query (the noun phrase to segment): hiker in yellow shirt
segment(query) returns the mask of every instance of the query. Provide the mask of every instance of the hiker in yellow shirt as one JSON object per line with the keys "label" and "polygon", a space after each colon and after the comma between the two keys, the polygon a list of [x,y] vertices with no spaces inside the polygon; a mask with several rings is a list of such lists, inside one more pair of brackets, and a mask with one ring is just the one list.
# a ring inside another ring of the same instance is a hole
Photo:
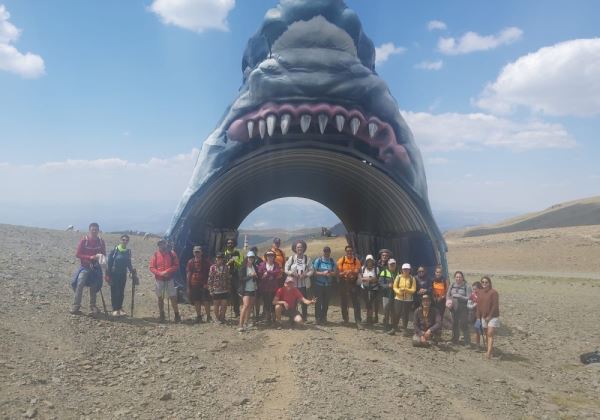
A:
{"label": "hiker in yellow shirt", "polygon": [[393,289],[395,294],[394,307],[394,313],[393,328],[390,334],[394,334],[398,327],[400,315],[402,318],[402,327],[404,334],[408,336],[407,327],[410,313],[412,309],[413,301],[413,296],[416,291],[416,279],[411,274],[411,265],[405,262],[402,266],[402,272],[394,279]]}

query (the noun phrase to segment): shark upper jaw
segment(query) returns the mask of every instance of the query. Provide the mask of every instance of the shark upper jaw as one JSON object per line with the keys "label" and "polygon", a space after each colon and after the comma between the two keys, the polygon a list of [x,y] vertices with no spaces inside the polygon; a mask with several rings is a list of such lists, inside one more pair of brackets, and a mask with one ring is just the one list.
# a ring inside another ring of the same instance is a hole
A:
{"label": "shark upper jaw", "polygon": [[249,112],[233,120],[227,130],[228,140],[238,142],[259,141],[266,138],[291,134],[317,138],[321,137],[325,142],[329,135],[338,135],[343,134],[357,139],[378,150],[378,159],[385,163],[399,161],[404,165],[410,165],[411,161],[405,147],[398,143],[393,127],[376,116],[365,113],[356,107],[350,107],[324,102],[267,102],[254,111]]}

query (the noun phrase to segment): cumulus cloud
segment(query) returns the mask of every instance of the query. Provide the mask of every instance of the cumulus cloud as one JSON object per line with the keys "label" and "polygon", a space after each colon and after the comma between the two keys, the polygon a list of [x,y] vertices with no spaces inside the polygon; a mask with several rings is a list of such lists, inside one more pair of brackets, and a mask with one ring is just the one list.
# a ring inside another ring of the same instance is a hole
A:
{"label": "cumulus cloud", "polygon": [[235,0],[154,0],[150,6],[150,10],[161,18],[164,23],[173,25],[196,32],[201,33],[207,30],[213,30],[228,31],[228,24],[227,19],[228,15],[235,5]]}
{"label": "cumulus cloud", "polygon": [[467,32],[458,40],[452,37],[447,38],[443,37],[438,40],[438,50],[443,53],[449,55],[455,55],[466,54],[478,51],[483,51],[497,48],[499,46],[511,44],[522,38],[523,31],[516,27],[509,27],[504,29],[497,34],[484,36],[478,34],[474,32]]}
{"label": "cumulus cloud", "polygon": [[376,65],[381,65],[389,59],[393,55],[403,54],[406,50],[406,48],[397,46],[393,43],[385,43],[375,49],[376,51],[376,62],[375,60]]}
{"label": "cumulus cloud", "polygon": [[537,112],[558,116],[574,115],[579,116],[600,116],[600,38],[571,40],[549,46],[519,58],[502,69],[496,81],[487,85],[476,101],[476,106],[498,114],[511,112],[515,106],[526,106]]}
{"label": "cumulus cloud", "polygon": [[463,114],[459,113],[449,113],[435,114],[420,112],[401,111],[412,131],[419,146],[425,152],[441,152],[457,150],[473,150],[485,148],[505,148],[517,151],[537,149],[570,148],[576,146],[576,141],[562,125],[538,121],[518,122],[488,114],[478,113]]}
{"label": "cumulus cloud", "polygon": [[4,5],[0,4],[0,70],[2,70],[17,74],[24,78],[36,78],[42,76],[45,72],[45,65],[43,59],[38,55],[28,52],[24,54],[19,51],[12,44],[16,42],[22,31],[9,21],[10,15],[8,11]]}
{"label": "cumulus cloud", "polygon": [[425,70],[431,70],[435,71],[440,70],[443,66],[443,62],[442,60],[438,60],[436,61],[423,61],[414,66],[416,67],[414,68]]}
{"label": "cumulus cloud", "polygon": [[429,31],[438,30],[443,30],[447,29],[447,24],[442,21],[436,20],[432,20],[427,23],[427,28]]}

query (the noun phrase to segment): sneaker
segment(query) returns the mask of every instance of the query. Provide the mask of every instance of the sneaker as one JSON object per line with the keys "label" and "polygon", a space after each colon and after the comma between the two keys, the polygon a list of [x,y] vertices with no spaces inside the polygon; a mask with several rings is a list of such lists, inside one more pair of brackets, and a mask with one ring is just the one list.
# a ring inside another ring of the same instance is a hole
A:
{"label": "sneaker", "polygon": [[122,309],[121,309],[118,311],[120,316],[127,316],[127,313]]}
{"label": "sneaker", "polygon": [[239,333],[243,333],[245,330],[245,328],[243,327],[239,327],[238,330]]}
{"label": "sneaker", "polygon": [[177,323],[181,322],[181,317],[179,313],[175,313],[174,318],[175,323]]}
{"label": "sneaker", "polygon": [[112,316],[116,317],[120,316],[120,311],[116,310],[115,310],[112,312]]}
{"label": "sneaker", "polygon": [[389,329],[391,330],[387,331],[387,334],[392,336],[396,334],[396,331],[393,329]]}

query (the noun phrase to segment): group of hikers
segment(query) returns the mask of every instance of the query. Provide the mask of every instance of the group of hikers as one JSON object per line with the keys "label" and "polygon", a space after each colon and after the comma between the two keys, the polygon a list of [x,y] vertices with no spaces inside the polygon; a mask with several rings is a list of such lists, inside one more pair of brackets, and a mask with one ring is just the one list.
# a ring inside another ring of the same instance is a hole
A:
{"label": "group of hikers", "polygon": [[[280,328],[283,316],[292,324],[304,324],[308,318],[308,305],[314,305],[315,322],[319,325],[327,324],[329,304],[336,282],[344,324],[349,322],[349,303],[353,308],[354,321],[358,328],[379,323],[381,310],[383,330],[392,336],[401,330],[405,336],[412,336],[412,345],[425,347],[440,341],[445,311],[449,309],[452,319],[452,343],[459,344],[470,345],[473,329],[477,348],[484,342],[487,357],[491,359],[495,333],[499,325],[499,297],[488,275],[469,286],[461,271],[455,271],[452,283],[444,277],[442,267],[436,267],[430,279],[424,266],[416,268],[416,278],[409,262],[398,264],[389,249],[379,249],[377,261],[371,253],[361,261],[350,244],[345,247],[345,255],[335,261],[328,246],[324,247],[321,255],[313,260],[306,254],[307,244],[300,239],[292,245],[292,255],[286,258],[279,238],[274,238],[270,249],[260,257],[255,247],[244,253],[236,248],[236,241],[230,237],[212,261],[200,244],[193,247],[193,257],[185,264],[187,298],[196,310],[196,323],[203,323],[203,307],[207,322],[226,324],[226,312],[230,301],[241,333],[255,326],[259,319]],[[76,253],[82,264],[72,281],[75,296],[71,314],[80,314],[83,287],[89,286],[91,312],[97,313],[96,294],[102,287],[102,260],[106,253],[105,243],[99,236],[99,224],[92,223],[86,236],[80,242]],[[164,298],[173,309],[175,322],[181,322],[175,278],[180,269],[180,260],[168,241],[160,239],[157,250],[150,259],[149,268],[155,278],[155,292],[158,300],[159,320],[165,322]],[[123,306],[124,290],[128,272],[132,274],[133,282],[137,281],[137,274],[131,264],[131,251],[126,247],[130,237],[122,235],[119,243],[108,255],[104,279],[110,284],[113,316],[125,316]],[[366,320],[362,318],[361,303],[366,307]],[[410,332],[408,325],[410,318],[414,329]]]}

